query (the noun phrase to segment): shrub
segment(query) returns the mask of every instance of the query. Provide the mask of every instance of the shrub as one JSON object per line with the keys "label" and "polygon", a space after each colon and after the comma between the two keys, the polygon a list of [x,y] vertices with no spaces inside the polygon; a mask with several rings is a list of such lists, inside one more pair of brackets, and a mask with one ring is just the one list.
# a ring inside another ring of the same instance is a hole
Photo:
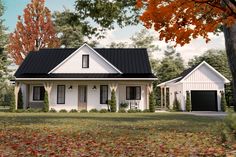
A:
{"label": "shrub", "polygon": [[67,113],[67,110],[63,109],[62,109],[58,112],[63,113]]}
{"label": "shrub", "polygon": [[148,109],[143,110],[144,113],[149,113],[151,111]]}
{"label": "shrub", "polygon": [[122,103],[120,103],[120,108],[127,108],[128,107],[128,103],[126,102]]}
{"label": "shrub", "polygon": [[116,112],[116,99],[115,92],[116,91],[112,90],[111,95],[110,106],[111,112]]}
{"label": "shrub", "polygon": [[190,112],[192,110],[191,107],[190,93],[187,91],[186,94],[186,111]]}
{"label": "shrub", "polygon": [[126,113],[126,112],[125,108],[120,108],[118,112],[121,113]]}
{"label": "shrub", "polygon": [[150,112],[155,112],[155,99],[154,94],[152,91],[149,95],[149,108]]}
{"label": "shrub", "polygon": [[57,113],[57,111],[53,108],[51,108],[49,112],[53,113]]}
{"label": "shrub", "polygon": [[88,112],[93,113],[97,113],[99,111],[96,109],[92,109]]}
{"label": "shrub", "polygon": [[79,112],[81,113],[87,113],[89,112],[85,109],[84,109]]}
{"label": "shrub", "polygon": [[48,112],[49,110],[49,105],[48,94],[45,90],[44,100],[44,104],[43,109],[44,112]]}
{"label": "shrub", "polygon": [[177,98],[176,95],[173,103],[173,110],[176,111],[180,111],[180,103]]}
{"label": "shrub", "polygon": [[131,113],[143,112],[139,109],[130,109],[126,112]]}
{"label": "shrub", "polygon": [[28,108],[28,109],[23,111],[28,112],[35,113],[42,112],[42,109]]}
{"label": "shrub", "polygon": [[20,88],[18,95],[17,108],[19,109],[23,109],[23,98],[22,91]]}
{"label": "shrub", "polygon": [[10,105],[9,103],[10,106],[9,110],[10,112],[14,112],[16,109],[15,98],[13,90],[10,90],[9,95],[9,101]]}
{"label": "shrub", "polygon": [[106,109],[102,109],[98,112],[103,113],[107,113],[109,111]]}
{"label": "shrub", "polygon": [[79,112],[75,109],[72,109],[71,108],[70,113],[76,113]]}
{"label": "shrub", "polygon": [[225,112],[227,109],[227,103],[225,97],[225,93],[223,92],[221,92],[221,111]]}
{"label": "shrub", "polygon": [[23,109],[16,109],[18,110],[13,110],[17,113],[22,113],[27,111]]}
{"label": "shrub", "polygon": [[231,142],[235,142],[236,140],[236,115],[235,113],[231,113],[231,111],[225,119],[224,118],[224,123],[223,128],[221,128],[222,133],[221,131],[221,133],[223,142],[227,142],[225,141]]}

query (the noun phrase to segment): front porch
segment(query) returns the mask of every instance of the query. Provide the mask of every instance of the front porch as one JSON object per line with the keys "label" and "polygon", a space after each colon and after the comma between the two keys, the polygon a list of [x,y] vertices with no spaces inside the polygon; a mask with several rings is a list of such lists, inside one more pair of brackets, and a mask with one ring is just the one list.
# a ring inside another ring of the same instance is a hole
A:
{"label": "front porch", "polygon": [[49,109],[62,110],[60,109],[72,110],[70,109],[83,110],[88,110],[95,109],[99,110],[104,109],[108,109],[107,101],[111,99],[111,91],[114,90],[115,91],[117,112],[119,109],[121,104],[127,103],[128,105],[127,109],[139,109],[141,110],[148,109],[149,103],[149,94],[152,90],[152,85],[150,81],[46,81],[17,81],[15,84],[15,92],[16,108],[18,108],[17,103],[19,90],[21,89],[23,97],[23,109],[32,108],[43,108],[44,104],[44,95],[46,91],[48,93]]}

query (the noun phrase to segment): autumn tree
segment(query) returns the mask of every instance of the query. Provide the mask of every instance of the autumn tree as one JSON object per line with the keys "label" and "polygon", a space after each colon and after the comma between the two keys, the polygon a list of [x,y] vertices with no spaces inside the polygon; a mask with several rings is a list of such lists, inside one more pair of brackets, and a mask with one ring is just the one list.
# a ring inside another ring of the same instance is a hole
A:
{"label": "autumn tree", "polygon": [[30,4],[28,4],[24,10],[24,12],[23,19],[20,15],[18,18],[18,21],[16,25],[16,30],[12,33],[10,34],[9,39],[10,42],[8,48],[10,53],[16,64],[20,64],[30,51],[37,51],[41,48],[45,48],[46,47],[51,48],[58,47],[60,44],[59,40],[56,35],[52,20],[51,19],[51,15],[50,10],[46,7],[45,6],[45,0],[32,0]]}
{"label": "autumn tree", "polygon": [[137,0],[136,6],[145,10],[140,18],[141,20],[147,28],[153,28],[160,33],[159,38],[166,41],[166,42],[173,41],[182,46],[189,43],[193,39],[202,36],[207,42],[210,40],[209,33],[217,33],[222,30],[224,32],[226,49],[228,60],[233,77],[234,95],[234,105],[236,110],[236,25],[235,21],[236,17],[236,0],[171,0]]}

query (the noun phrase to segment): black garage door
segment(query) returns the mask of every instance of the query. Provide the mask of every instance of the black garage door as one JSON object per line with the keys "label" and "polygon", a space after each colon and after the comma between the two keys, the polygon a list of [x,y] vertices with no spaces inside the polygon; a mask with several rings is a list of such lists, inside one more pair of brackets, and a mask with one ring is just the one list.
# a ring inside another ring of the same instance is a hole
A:
{"label": "black garage door", "polygon": [[215,91],[191,91],[191,98],[192,110],[195,111],[217,111],[217,92]]}

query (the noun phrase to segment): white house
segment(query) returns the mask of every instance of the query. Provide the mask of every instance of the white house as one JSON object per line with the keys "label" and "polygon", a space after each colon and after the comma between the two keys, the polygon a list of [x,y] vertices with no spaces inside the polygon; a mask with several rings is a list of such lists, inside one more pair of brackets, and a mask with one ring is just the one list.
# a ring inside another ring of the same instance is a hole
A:
{"label": "white house", "polygon": [[166,107],[168,104],[171,109],[173,107],[173,103],[176,98],[181,104],[181,108],[184,112],[186,108],[185,104],[187,92],[189,92],[191,101],[192,109],[194,111],[221,111],[221,105],[220,103],[221,99],[221,93],[224,92],[224,84],[231,82],[217,71],[214,68],[204,61],[202,63],[196,66],[186,70],[182,73],[180,77],[164,82],[158,85],[161,89],[161,105]]}
{"label": "white house", "polygon": [[89,110],[96,108],[97,109],[107,109],[107,103],[111,96],[111,91],[114,90],[115,92],[118,110],[120,103],[128,102],[130,108],[140,109],[143,110],[148,108],[149,100],[149,94],[152,89],[152,82],[157,78],[152,74],[146,49],[120,49],[110,48],[106,49],[102,48],[92,48],[86,44],[85,44],[77,49],[41,49],[37,52],[30,52],[15,74],[15,97],[17,103],[19,90],[21,89],[23,96],[24,108],[42,108],[43,106],[44,94],[47,90],[49,99],[49,107],[58,110],[64,109],[69,110],[73,109],[80,110],[84,109]]}

